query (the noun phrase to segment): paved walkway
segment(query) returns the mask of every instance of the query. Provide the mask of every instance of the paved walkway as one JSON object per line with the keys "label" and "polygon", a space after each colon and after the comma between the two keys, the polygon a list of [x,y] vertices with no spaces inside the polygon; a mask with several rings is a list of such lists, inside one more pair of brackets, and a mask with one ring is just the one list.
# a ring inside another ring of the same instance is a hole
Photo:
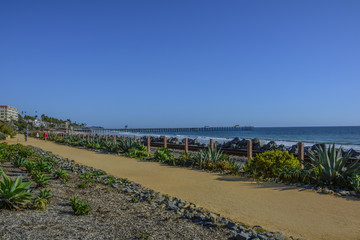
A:
{"label": "paved walkway", "polygon": [[154,162],[145,162],[129,158],[117,156],[112,154],[103,154],[30,138],[25,144],[23,137],[18,135],[17,138],[7,141],[11,143],[18,143],[35,146],[66,158],[74,160],[78,163],[102,169],[110,174],[120,177],[125,177],[144,186],[169,195],[193,202],[200,206],[234,220],[251,225],[259,225],[270,231],[280,231],[287,235],[311,239],[360,239],[360,200],[352,198],[346,199],[317,193],[279,184],[256,183],[237,176],[226,176],[178,167],[163,166]]}

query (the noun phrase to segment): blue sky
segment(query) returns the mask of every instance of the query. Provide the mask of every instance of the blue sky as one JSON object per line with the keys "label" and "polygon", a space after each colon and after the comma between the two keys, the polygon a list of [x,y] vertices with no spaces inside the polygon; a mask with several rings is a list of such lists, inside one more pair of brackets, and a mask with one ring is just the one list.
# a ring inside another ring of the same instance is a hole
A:
{"label": "blue sky", "polygon": [[32,115],[41,114],[107,127],[123,127],[126,123],[130,127],[177,127],[214,125],[295,126],[333,126],[360,125],[360,26],[360,1],[327,0],[323,1],[240,1],[213,1],[209,0],[183,1],[137,1],[33,1],[0,1],[0,104],[13,106]]}

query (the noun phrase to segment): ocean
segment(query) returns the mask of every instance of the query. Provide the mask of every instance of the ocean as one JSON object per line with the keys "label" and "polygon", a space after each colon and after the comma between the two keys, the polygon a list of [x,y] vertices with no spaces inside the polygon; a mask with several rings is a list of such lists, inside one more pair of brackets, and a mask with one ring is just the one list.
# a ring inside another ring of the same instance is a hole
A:
{"label": "ocean", "polygon": [[211,138],[220,143],[231,140],[236,137],[248,139],[258,138],[267,142],[275,140],[278,145],[283,144],[286,146],[290,146],[295,144],[300,141],[305,143],[305,146],[310,146],[317,143],[334,144],[338,147],[342,147],[347,150],[351,148],[357,151],[360,151],[360,126],[356,126],[354,127],[256,127],[252,130],[226,131],[200,132],[196,131],[190,132],[181,132],[147,133],[116,132],[110,133],[112,134],[132,136],[158,136],[177,137],[181,139],[186,137],[193,138],[197,138],[199,142],[208,143]]}

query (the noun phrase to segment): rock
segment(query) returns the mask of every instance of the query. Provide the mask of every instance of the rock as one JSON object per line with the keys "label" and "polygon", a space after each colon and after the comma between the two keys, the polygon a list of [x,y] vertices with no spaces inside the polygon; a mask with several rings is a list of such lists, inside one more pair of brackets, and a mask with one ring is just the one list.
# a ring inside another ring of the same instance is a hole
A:
{"label": "rock", "polygon": [[288,150],[290,154],[294,154],[294,155],[298,154],[298,148],[297,144],[293,145],[288,149]]}
{"label": "rock", "polygon": [[252,139],[252,144],[255,145],[259,144],[260,142],[261,141],[257,138],[253,138],[255,139]]}
{"label": "rock", "polygon": [[235,231],[231,231],[226,235],[228,235],[230,239],[232,239],[236,238],[237,232]]}
{"label": "rock", "polygon": [[343,196],[349,196],[350,194],[350,192],[348,191],[340,191],[339,193]]}
{"label": "rock", "polygon": [[317,148],[324,148],[327,146],[324,144],[314,144],[311,148],[310,147],[311,151],[316,151]]}
{"label": "rock", "polygon": [[236,223],[229,221],[225,227],[229,229],[236,230],[237,226],[236,228]]}
{"label": "rock", "polygon": [[218,222],[225,224],[227,223],[227,219],[223,217],[220,217],[218,220]]}
{"label": "rock", "polygon": [[257,237],[258,238],[262,240],[269,238],[264,234],[258,234]]}
{"label": "rock", "polygon": [[324,192],[323,193],[329,194],[334,193],[334,192],[326,187],[320,191]]}
{"label": "rock", "polygon": [[275,141],[270,141],[270,142],[265,145],[264,145],[263,149],[266,150],[273,150],[277,149],[278,146]]}
{"label": "rock", "polygon": [[180,202],[176,205],[181,209],[184,208],[186,204],[182,202]]}
{"label": "rock", "polygon": [[176,211],[177,209],[178,211],[178,207],[177,207],[175,202],[169,202],[167,205],[167,209]]}
{"label": "rock", "polygon": [[243,232],[239,233],[236,237],[236,240],[247,240],[251,239],[251,235],[247,233]]}
{"label": "rock", "polygon": [[208,216],[208,218],[211,220],[209,221],[216,222],[217,215],[213,213],[209,213]]}
{"label": "rock", "polygon": [[231,144],[230,148],[233,149],[237,149],[239,147],[235,144]]}
{"label": "rock", "polygon": [[281,151],[287,151],[287,147],[286,149],[285,145],[281,144],[282,145],[279,145],[277,149]]}
{"label": "rock", "polygon": [[127,188],[125,190],[126,193],[133,193],[135,191],[131,190],[133,189]]}

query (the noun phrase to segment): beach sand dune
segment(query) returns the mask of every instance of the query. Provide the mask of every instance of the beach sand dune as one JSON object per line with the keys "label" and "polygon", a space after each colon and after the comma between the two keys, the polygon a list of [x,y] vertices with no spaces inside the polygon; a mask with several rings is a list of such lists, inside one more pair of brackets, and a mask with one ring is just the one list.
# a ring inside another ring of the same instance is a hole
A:
{"label": "beach sand dune", "polygon": [[184,168],[164,166],[154,162],[146,162],[110,154],[101,154],[95,152],[38,140],[31,138],[25,143],[23,136],[19,135],[15,138],[7,141],[12,144],[17,143],[35,146],[66,158],[72,159],[78,163],[102,169],[110,174],[120,177],[125,177],[148,188],[195,203],[198,206],[220,214],[233,220],[251,225],[259,225],[270,231],[280,231],[289,236],[300,237],[311,239],[360,239],[360,200],[355,198],[342,198],[331,195],[321,194],[281,184],[260,183],[252,182],[245,178],[236,176],[227,176]]}

